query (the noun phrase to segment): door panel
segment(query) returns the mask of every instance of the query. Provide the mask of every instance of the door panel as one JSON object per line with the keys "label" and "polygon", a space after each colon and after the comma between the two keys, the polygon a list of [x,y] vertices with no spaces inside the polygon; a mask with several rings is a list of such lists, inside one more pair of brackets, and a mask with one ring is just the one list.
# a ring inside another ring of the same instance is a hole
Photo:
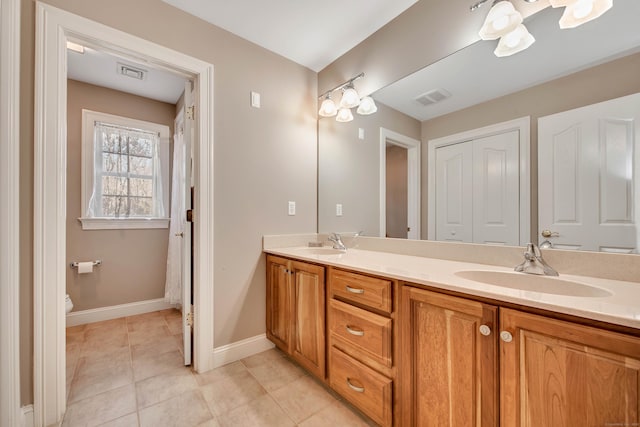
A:
{"label": "door panel", "polygon": [[445,241],[473,242],[472,174],[472,147],[470,143],[463,143],[437,148],[436,153],[436,240]]}
{"label": "door panel", "polygon": [[640,141],[640,93],[540,118],[539,122],[539,219],[540,231],[548,229],[560,235],[551,240],[555,248],[631,253],[637,253],[640,245],[640,210],[637,205],[640,198]]}
{"label": "door panel", "polygon": [[[193,309],[192,292],[193,285],[192,278],[192,223],[186,221],[186,211],[181,214],[181,220],[183,223],[182,255],[183,253],[182,268],[183,276],[182,280],[183,322],[183,344],[184,364],[189,366],[192,362],[192,349],[193,327],[191,326]],[[191,169],[192,163],[193,119],[187,114],[183,114],[183,128],[184,154],[182,157],[184,160],[184,174],[183,178],[185,205],[186,208],[192,208],[192,173]],[[183,109],[194,104],[192,93],[191,82],[185,82],[184,105]]]}
{"label": "door panel", "polygon": [[473,242],[503,245],[519,245],[520,240],[519,231],[520,212],[519,207],[519,130],[509,132],[482,138],[473,141]]}
{"label": "door panel", "polygon": [[267,306],[266,321],[267,337],[285,352],[289,352],[290,332],[290,303],[289,298],[290,278],[290,274],[287,260],[275,257],[269,256],[267,260],[267,286],[266,297],[268,302]]}

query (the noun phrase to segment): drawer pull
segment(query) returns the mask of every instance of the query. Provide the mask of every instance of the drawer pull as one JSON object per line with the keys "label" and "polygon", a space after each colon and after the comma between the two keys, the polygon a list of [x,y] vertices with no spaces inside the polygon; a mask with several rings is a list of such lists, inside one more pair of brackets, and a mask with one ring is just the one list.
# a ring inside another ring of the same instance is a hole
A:
{"label": "drawer pull", "polygon": [[365,389],[364,387],[360,387],[356,386],[351,383],[350,378],[347,378],[346,381],[348,386],[353,390],[359,393],[364,393]]}
{"label": "drawer pull", "polygon": [[364,289],[353,288],[349,286],[346,286],[346,290],[351,293],[356,294],[364,294]]}
{"label": "drawer pull", "polygon": [[360,330],[351,328],[349,325],[346,325],[346,330],[352,335],[362,337],[360,336],[364,336],[365,333],[364,330]]}

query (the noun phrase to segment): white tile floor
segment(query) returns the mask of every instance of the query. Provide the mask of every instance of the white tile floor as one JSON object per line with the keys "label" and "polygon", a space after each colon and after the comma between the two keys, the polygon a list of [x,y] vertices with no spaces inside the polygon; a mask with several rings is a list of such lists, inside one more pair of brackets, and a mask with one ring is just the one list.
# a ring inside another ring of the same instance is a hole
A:
{"label": "white tile floor", "polygon": [[276,349],[270,350],[202,374],[197,374],[182,364],[181,314],[174,309],[67,328],[67,388],[68,404],[63,426],[140,426],[147,427],[180,426],[219,426],[250,427],[270,426],[333,427],[373,425]]}

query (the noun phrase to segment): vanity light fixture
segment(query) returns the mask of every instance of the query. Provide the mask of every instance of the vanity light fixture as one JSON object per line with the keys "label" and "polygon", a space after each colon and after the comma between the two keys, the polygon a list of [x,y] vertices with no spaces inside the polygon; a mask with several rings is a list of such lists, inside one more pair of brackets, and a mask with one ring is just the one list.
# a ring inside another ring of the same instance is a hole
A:
{"label": "vanity light fixture", "polygon": [[[526,49],[534,43],[535,39],[528,31],[524,25],[522,15],[518,12],[510,1],[504,0],[495,0],[491,8],[479,33],[482,40],[491,40],[500,39],[494,53],[497,57],[503,57],[512,55]],[[483,0],[469,7],[472,12],[482,6],[487,0]],[[537,0],[524,0],[528,2],[532,2]]]}
{"label": "vanity light fixture", "polygon": [[[364,73],[361,73],[356,76],[337,86],[321,94],[318,98],[323,100],[317,115],[324,117],[331,117],[336,116],[336,121],[341,122],[348,122],[354,119],[351,108],[358,107],[356,112],[361,115],[368,115],[377,112],[377,107],[372,97],[366,96],[361,99],[354,86],[354,81],[364,77]],[[337,107],[335,102],[331,99],[331,95],[337,91],[342,91],[342,97]]]}
{"label": "vanity light fixture", "polygon": [[534,43],[535,39],[522,23],[511,32],[501,37],[495,50],[494,53],[497,57],[503,57],[512,55],[526,49]]}
{"label": "vanity light fixture", "polygon": [[357,113],[361,115],[369,115],[374,113],[377,112],[377,107],[372,97],[368,96],[366,96],[360,100],[360,103],[357,110]]}
{"label": "vanity light fixture", "polygon": [[353,120],[354,118],[350,108],[340,108],[338,112],[336,117],[336,121],[341,122],[349,122]]}
{"label": "vanity light fixture", "polygon": [[486,40],[495,40],[510,33],[518,27],[523,21],[522,15],[516,10],[511,2],[503,0],[504,1],[499,1],[493,5],[488,14],[482,27],[479,32],[481,39]]}
{"label": "vanity light fixture", "polygon": [[331,94],[326,94],[326,96],[322,103],[318,114],[323,117],[331,117],[336,116],[338,110],[334,102],[331,98]]}
{"label": "vanity light fixture", "polygon": [[561,7],[565,7],[564,12],[559,22],[559,26],[563,29],[574,28],[597,18],[613,7],[613,0],[550,0],[551,6],[555,8]]}

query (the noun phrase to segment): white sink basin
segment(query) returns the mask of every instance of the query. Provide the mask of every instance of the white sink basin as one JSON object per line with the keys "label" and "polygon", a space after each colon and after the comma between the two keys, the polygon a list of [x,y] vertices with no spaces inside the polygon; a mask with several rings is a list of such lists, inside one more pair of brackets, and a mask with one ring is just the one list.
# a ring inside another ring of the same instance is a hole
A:
{"label": "white sink basin", "polygon": [[301,248],[300,251],[310,255],[330,255],[343,254],[347,251],[331,248],[333,247],[309,247],[307,248]]}
{"label": "white sink basin", "polygon": [[513,272],[473,270],[455,272],[455,275],[462,278],[491,285],[521,290],[551,294],[560,295],[582,297],[607,297],[612,295],[609,291],[581,283],[565,280],[550,276],[544,276]]}

